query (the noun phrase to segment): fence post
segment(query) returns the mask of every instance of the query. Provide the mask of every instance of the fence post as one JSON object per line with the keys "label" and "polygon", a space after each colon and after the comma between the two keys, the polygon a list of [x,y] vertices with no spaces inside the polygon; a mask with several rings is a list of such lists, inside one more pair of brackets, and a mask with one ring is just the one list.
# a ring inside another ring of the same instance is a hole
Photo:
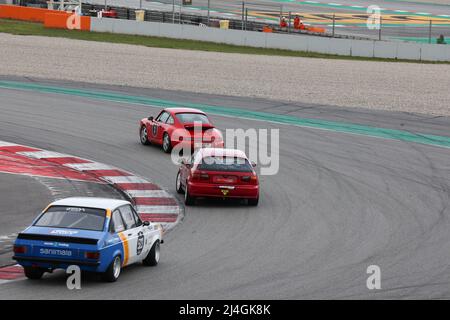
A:
{"label": "fence post", "polygon": [[208,0],[208,5],[207,20],[207,24],[209,27],[210,21],[210,0]]}
{"label": "fence post", "polygon": [[333,18],[332,31],[332,37],[336,36],[335,35],[335,14],[333,14]]}
{"label": "fence post", "polygon": [[431,44],[432,30],[432,20],[430,20],[429,23],[429,44]]}
{"label": "fence post", "polygon": [[381,42],[382,32],[382,18],[380,15],[380,19],[379,34],[379,39]]}
{"label": "fence post", "polygon": [[240,29],[244,30],[244,24],[245,8],[245,3],[243,0],[242,5],[242,21],[241,19],[242,24],[241,22],[242,28]]}
{"label": "fence post", "polygon": [[248,15],[248,8],[246,8],[245,11],[245,30],[247,30]]}
{"label": "fence post", "polygon": [[175,21],[174,23],[175,19],[175,0],[172,0],[172,22],[174,25]]}
{"label": "fence post", "polygon": [[288,33],[290,33],[291,29],[291,11],[289,11],[288,14]]}
{"label": "fence post", "polygon": [[184,0],[180,0],[179,15],[179,24],[181,24],[181,20],[182,8],[182,1]]}

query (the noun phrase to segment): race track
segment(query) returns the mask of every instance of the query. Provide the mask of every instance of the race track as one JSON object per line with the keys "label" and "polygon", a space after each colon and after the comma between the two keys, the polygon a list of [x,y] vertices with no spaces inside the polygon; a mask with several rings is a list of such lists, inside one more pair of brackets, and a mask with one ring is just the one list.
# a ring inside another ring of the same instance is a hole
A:
{"label": "race track", "polygon": [[[219,202],[201,202],[197,206],[186,208],[186,218],[167,238],[162,248],[161,264],[156,268],[128,267],[117,283],[107,284],[93,278],[83,282],[81,290],[68,291],[63,273],[48,275],[41,281],[19,281],[0,285],[0,299],[34,298],[151,299],[232,299],[248,298],[277,299],[348,298],[450,298],[449,278],[450,274],[450,149],[422,144],[236,118],[212,116],[218,128],[280,128],[280,171],[276,176],[261,176],[262,193],[260,205],[254,208],[236,204],[229,205]],[[5,89],[0,89],[0,139],[70,154],[113,165],[151,179],[173,193],[177,167],[170,162],[170,157],[157,148],[140,146],[137,133],[138,119],[158,112],[149,106],[96,100],[74,96]],[[201,95],[177,92],[111,87],[107,89],[144,95],[157,94],[171,100],[186,102],[210,99],[210,104],[229,105],[312,118],[319,118],[450,136],[450,118],[325,107],[319,108],[275,102]],[[367,267],[373,264],[381,266],[382,290],[366,289]],[[80,88],[84,84],[66,84]]]}

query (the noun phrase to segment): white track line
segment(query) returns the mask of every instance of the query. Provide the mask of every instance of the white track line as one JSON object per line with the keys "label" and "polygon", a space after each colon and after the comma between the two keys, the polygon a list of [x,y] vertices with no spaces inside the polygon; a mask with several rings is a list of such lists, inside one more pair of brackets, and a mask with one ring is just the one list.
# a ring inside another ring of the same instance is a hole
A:
{"label": "white track line", "polygon": [[180,210],[179,206],[171,206],[157,205],[151,206],[143,205],[139,205],[137,206],[136,207],[137,211],[141,214],[162,213],[160,214],[177,214],[181,211]]}
{"label": "white track line", "polygon": [[173,197],[170,194],[163,190],[122,190],[126,193],[131,197],[134,198],[143,198],[141,197],[150,198],[169,198]]}
{"label": "white track line", "polygon": [[63,165],[74,169],[80,171],[99,170],[118,170],[118,169],[112,166],[101,163],[95,162],[91,162],[93,163],[71,163],[65,164]]}
{"label": "white track line", "polygon": [[25,152],[18,152],[16,153],[27,157],[40,159],[49,158],[54,158],[73,157],[68,155],[56,152],[48,151],[42,150],[44,151]]}

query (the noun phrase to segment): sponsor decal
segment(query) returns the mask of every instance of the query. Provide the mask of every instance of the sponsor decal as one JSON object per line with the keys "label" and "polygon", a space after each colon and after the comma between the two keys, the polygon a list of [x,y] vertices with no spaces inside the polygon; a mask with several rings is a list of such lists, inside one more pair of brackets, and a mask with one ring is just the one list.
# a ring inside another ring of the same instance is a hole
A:
{"label": "sponsor decal", "polygon": [[137,245],[137,255],[140,255],[143,249],[144,245],[144,235],[142,231],[141,230],[138,234]]}
{"label": "sponsor decal", "polygon": [[64,235],[71,235],[79,233],[77,232],[79,231],[67,230],[53,230],[49,233],[51,234]]}
{"label": "sponsor decal", "polygon": [[41,255],[51,255],[68,256],[72,256],[72,251],[68,250],[55,249],[41,248],[39,252],[40,252]]}

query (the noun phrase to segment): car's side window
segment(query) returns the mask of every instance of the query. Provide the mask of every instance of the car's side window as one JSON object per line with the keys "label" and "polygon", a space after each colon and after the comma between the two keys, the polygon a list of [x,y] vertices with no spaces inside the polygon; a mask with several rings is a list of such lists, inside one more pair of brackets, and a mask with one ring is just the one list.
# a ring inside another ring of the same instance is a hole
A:
{"label": "car's side window", "polygon": [[173,125],[174,123],[174,118],[170,115],[166,122],[168,124]]}
{"label": "car's side window", "polygon": [[115,210],[112,214],[111,222],[110,227],[110,231],[113,232],[117,232],[115,233],[121,232],[125,230],[125,226],[120,213],[118,210]]}
{"label": "car's side window", "polygon": [[126,229],[131,229],[136,227],[136,223],[131,207],[128,205],[126,205],[119,208],[122,215],[122,217],[125,223]]}
{"label": "car's side window", "polygon": [[143,224],[142,221],[136,211],[132,208],[133,215],[134,215],[137,226],[141,226]]}
{"label": "car's side window", "polygon": [[166,122],[169,116],[169,113],[165,112],[164,112],[160,115],[159,119],[156,120],[163,123],[165,123]]}

